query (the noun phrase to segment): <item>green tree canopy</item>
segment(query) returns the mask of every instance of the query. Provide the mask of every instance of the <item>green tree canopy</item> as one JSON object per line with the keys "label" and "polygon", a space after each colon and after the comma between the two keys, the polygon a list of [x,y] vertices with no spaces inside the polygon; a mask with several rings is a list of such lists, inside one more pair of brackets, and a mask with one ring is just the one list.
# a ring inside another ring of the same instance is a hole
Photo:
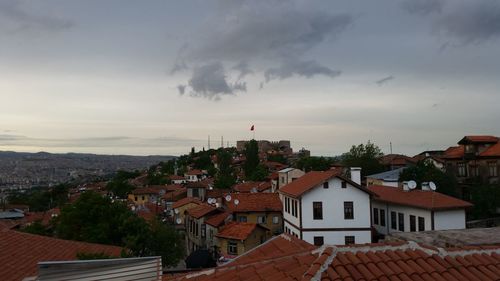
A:
{"label": "green tree canopy", "polygon": [[215,178],[214,185],[215,188],[226,189],[230,188],[231,186],[235,184],[236,180],[232,166],[232,155],[224,149],[220,149],[218,152],[217,157],[218,171]]}
{"label": "green tree canopy", "polygon": [[329,170],[332,164],[333,164],[331,160],[329,158],[312,156],[310,157],[303,157],[298,160],[295,164],[295,167],[302,170],[306,172],[313,171],[324,171]]}
{"label": "green tree canopy", "polygon": [[341,156],[342,164],[347,167],[362,167],[361,173],[362,177],[369,175],[378,173],[384,171],[384,167],[378,160],[383,154],[378,146],[368,141],[366,145],[362,144],[352,146],[349,152],[345,153]]}
{"label": "green tree canopy", "polygon": [[422,182],[433,182],[436,184],[438,192],[452,196],[457,196],[457,184],[456,179],[452,176],[444,172],[437,168],[429,161],[419,161],[416,165],[407,168],[403,170],[399,177],[399,181],[406,181],[413,180],[417,182],[417,186],[421,186]]}
{"label": "green tree canopy", "polygon": [[257,168],[260,162],[259,157],[259,153],[258,144],[256,140],[253,139],[246,143],[245,148],[244,154],[246,158],[246,160],[243,167],[244,168],[245,176],[247,179],[251,180],[254,178],[254,174],[257,172]]}
{"label": "green tree canopy", "polygon": [[125,171],[121,170],[116,173],[116,174],[108,183],[106,186],[106,189],[111,192],[116,196],[120,198],[126,198],[129,193],[133,190],[135,189],[135,187],[128,183],[128,180],[136,177],[140,175],[140,172],[137,171],[133,172]]}
{"label": "green tree canopy", "polygon": [[126,248],[130,256],[139,256],[160,255],[165,258],[163,260],[164,265],[175,265],[181,257],[182,251],[182,241],[173,228],[156,221],[149,225],[144,219],[140,218],[127,208],[125,204],[118,202],[113,202],[108,198],[93,192],[84,192],[73,204],[63,208],[56,224],[56,232],[58,237],[65,239],[121,246]]}
{"label": "green tree canopy", "polygon": [[32,190],[27,193],[18,193],[20,192],[12,193],[8,198],[8,202],[12,204],[24,204],[29,206],[31,211],[45,211],[57,207],[61,207],[67,202],[68,198],[68,194],[69,186],[65,184],[61,184],[53,187],[47,188],[37,188]]}

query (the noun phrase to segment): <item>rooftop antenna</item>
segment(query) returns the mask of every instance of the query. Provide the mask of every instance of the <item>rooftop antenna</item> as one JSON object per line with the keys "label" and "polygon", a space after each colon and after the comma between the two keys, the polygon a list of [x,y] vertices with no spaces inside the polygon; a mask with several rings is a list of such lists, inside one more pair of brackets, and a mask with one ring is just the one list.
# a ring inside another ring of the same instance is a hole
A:
{"label": "rooftop antenna", "polygon": [[210,135],[208,135],[208,150],[210,150]]}
{"label": "rooftop antenna", "polygon": [[221,147],[224,148],[224,143],[223,136],[221,136]]}
{"label": "rooftop antenna", "polygon": [[390,142],[390,154],[393,154],[392,146],[392,142]]}

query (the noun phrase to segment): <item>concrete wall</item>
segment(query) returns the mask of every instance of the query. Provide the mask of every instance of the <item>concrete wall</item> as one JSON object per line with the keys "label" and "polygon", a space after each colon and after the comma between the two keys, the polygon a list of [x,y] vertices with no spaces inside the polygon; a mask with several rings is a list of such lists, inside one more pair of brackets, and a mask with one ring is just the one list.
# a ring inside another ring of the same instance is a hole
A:
{"label": "concrete wall", "polygon": [[[261,216],[265,216],[266,218],[266,223],[262,224],[264,226],[270,229],[270,233],[268,233],[270,237],[276,233],[281,233],[283,228],[283,217],[281,212],[236,212],[238,213],[233,213],[234,216],[236,221],[240,221],[239,217],[243,216],[247,218],[247,222],[256,223],[258,223],[258,217]],[[273,219],[274,217],[278,217],[278,222],[277,224],[273,223]]]}
{"label": "concrete wall", "polygon": [[322,236],[324,240],[324,244],[333,245],[345,245],[345,236],[355,236],[355,244],[366,243],[371,243],[371,231],[312,231],[308,231],[303,233],[303,240],[311,244],[314,244],[314,236]]}
{"label": "concrete wall", "polygon": [[[404,213],[404,228],[405,232],[410,232],[410,215],[414,215],[416,218],[416,231],[418,231],[418,217],[423,217],[425,220],[425,231],[432,230],[432,220],[431,211],[429,210],[399,205],[383,203],[384,202],[372,201],[372,214],[374,208],[382,209],[386,210],[386,226],[382,227],[380,224],[380,215],[379,218],[379,225],[373,223],[373,225],[378,232],[384,234],[388,234],[392,232],[400,232],[398,229],[399,223],[398,218],[398,213]],[[391,213],[392,211],[396,212],[396,229],[391,229]],[[373,213],[372,216],[373,219]]]}
{"label": "concrete wall", "polygon": [[465,229],[466,225],[465,218],[465,209],[460,209],[456,210],[436,211],[434,214],[435,230],[458,229]]}

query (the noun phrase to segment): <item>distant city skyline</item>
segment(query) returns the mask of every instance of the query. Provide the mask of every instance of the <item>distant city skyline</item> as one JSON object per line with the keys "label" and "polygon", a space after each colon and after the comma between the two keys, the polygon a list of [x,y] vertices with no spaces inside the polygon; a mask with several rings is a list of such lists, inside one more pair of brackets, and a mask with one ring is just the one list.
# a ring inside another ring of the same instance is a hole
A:
{"label": "distant city skyline", "polygon": [[220,147],[220,138],[234,146],[236,141],[253,138],[250,126],[255,125],[256,139],[289,140],[296,151],[304,147],[314,155],[335,156],[347,151],[353,145],[373,141],[387,154],[392,141],[393,152],[413,155],[425,150],[444,149],[453,145],[465,135],[500,135],[500,2],[493,0],[383,0],[374,2],[282,0],[264,1],[221,0],[207,1],[66,1],[60,0],[20,1],[0,0],[0,150],[142,155],[178,155],[188,153],[191,147],[208,149],[207,138],[211,135],[213,147]]}

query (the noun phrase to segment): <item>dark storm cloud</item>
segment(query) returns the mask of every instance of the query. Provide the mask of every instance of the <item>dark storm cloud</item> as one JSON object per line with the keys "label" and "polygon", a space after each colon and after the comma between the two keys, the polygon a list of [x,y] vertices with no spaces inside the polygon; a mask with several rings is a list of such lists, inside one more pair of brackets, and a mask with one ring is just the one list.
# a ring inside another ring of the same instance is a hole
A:
{"label": "dark storm cloud", "polygon": [[331,69],[327,67],[322,65],[315,61],[294,61],[290,60],[276,68],[271,68],[265,71],[265,76],[266,82],[276,79],[282,80],[296,75],[301,76],[306,78],[310,78],[316,75],[324,75],[333,78],[340,75],[341,71]]}
{"label": "dark storm cloud", "polygon": [[500,35],[500,1],[494,0],[477,0],[458,3],[452,7],[445,13],[435,21],[435,27],[440,34],[451,39],[456,43],[463,45],[470,44],[477,44],[492,39],[497,39]]}
{"label": "dark storm cloud", "polygon": [[18,1],[2,1],[0,4],[0,20],[7,21],[2,25],[10,32],[20,32],[18,31],[33,29],[38,30],[55,31],[64,30],[73,27],[74,23],[70,20],[33,13],[29,11]]}
{"label": "dark storm cloud", "polygon": [[379,86],[381,86],[390,81],[394,79],[395,79],[395,77],[391,75],[392,76],[385,77],[381,79],[376,81],[375,83]]}
{"label": "dark storm cloud", "polygon": [[402,8],[411,14],[424,15],[428,15],[432,13],[441,13],[444,5],[445,4],[444,0],[407,0],[403,2],[402,1],[401,6]]}
{"label": "dark storm cloud", "polygon": [[[191,64],[203,66],[194,69],[189,83],[195,96],[212,98],[216,96],[231,94],[237,90],[246,91],[246,81],[242,80],[249,74],[261,71],[266,81],[277,79],[281,80],[296,76],[308,78],[318,75],[333,77],[339,76],[341,72],[320,64],[314,60],[306,60],[302,59],[305,55],[309,54],[311,49],[327,41],[335,38],[354,22],[352,16],[344,13],[336,14],[299,8],[291,1],[266,1],[264,2],[237,2],[223,7],[223,11],[206,24],[199,37],[195,42],[189,42],[189,46],[197,46],[187,50],[183,58]],[[212,61],[221,62],[216,72],[204,72],[202,76],[200,71],[207,67],[206,63]],[[223,64],[237,64],[226,72]],[[228,81],[227,77],[237,77],[234,82]],[[255,68],[250,69],[248,62],[252,63]]]}
{"label": "dark storm cloud", "polygon": [[237,91],[246,91],[246,85],[241,83],[232,84],[227,81],[224,66],[219,62],[215,62],[207,64],[195,68],[191,77],[188,83],[191,90],[191,96],[199,96],[216,100],[220,99],[220,95],[230,95]]}

